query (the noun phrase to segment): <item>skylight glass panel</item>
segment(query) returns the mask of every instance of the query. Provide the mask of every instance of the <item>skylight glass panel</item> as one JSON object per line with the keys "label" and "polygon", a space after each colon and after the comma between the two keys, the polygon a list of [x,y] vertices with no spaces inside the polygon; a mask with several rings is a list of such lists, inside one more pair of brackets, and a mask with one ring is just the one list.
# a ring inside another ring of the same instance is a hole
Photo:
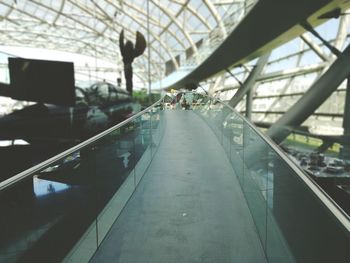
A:
{"label": "skylight glass panel", "polygon": [[207,27],[204,25],[202,23],[198,18],[199,17],[194,16],[190,13],[187,14],[185,19],[186,23],[191,30],[194,30],[195,27],[197,31],[198,30],[208,31]]}
{"label": "skylight glass panel", "polygon": [[203,1],[200,1],[201,3],[196,9],[198,13],[199,13],[204,17],[212,16],[211,15],[211,13],[208,8],[204,3]]}
{"label": "skylight glass panel", "polygon": [[131,4],[132,4],[139,7],[144,10],[148,9],[147,8],[147,1],[134,0],[129,2],[131,2]]}
{"label": "skylight glass panel", "polygon": [[99,21],[95,20],[95,24],[94,27],[97,32],[102,33],[104,29],[105,29],[107,25],[106,24]]}
{"label": "skylight glass panel", "polygon": [[290,54],[292,54],[298,52],[300,48],[300,41],[302,41],[298,38],[296,38],[292,40],[273,50],[269,58],[269,61],[274,60],[288,56]]}
{"label": "skylight glass panel", "polygon": [[201,5],[202,7],[203,3],[203,0],[191,0],[190,3],[191,6],[198,12],[202,14],[199,9]]}
{"label": "skylight glass panel", "polygon": [[0,14],[1,16],[5,16],[9,11],[11,8],[12,7],[9,7],[0,2]]}
{"label": "skylight glass panel", "polygon": [[280,60],[276,62],[274,62],[268,65],[265,69],[265,73],[269,73],[284,70],[291,69],[296,67],[297,62],[298,58],[297,56],[293,56],[286,59]]}
{"label": "skylight glass panel", "polygon": [[306,92],[314,82],[318,76],[318,73],[316,72],[314,73],[306,74],[294,77],[293,81],[288,87],[285,93],[293,93]]}
{"label": "skylight glass panel", "polygon": [[[14,0],[4,0],[0,2],[4,3],[3,4],[10,7],[15,5],[15,4]],[[19,4],[24,5],[22,4],[24,3],[17,3],[17,7],[18,5]]]}
{"label": "skylight glass panel", "polygon": [[260,83],[257,88],[256,91],[257,96],[258,96],[279,95],[284,88],[288,81],[289,80],[283,79],[284,80],[279,80],[264,82]]}
{"label": "skylight glass panel", "polygon": [[49,0],[47,4],[49,6],[55,10],[59,10],[61,7],[62,3],[66,2],[64,1],[66,0]]}
{"label": "skylight glass panel", "polygon": [[126,25],[131,25],[129,24],[133,21],[132,20],[129,16],[124,15],[123,18],[123,26],[124,24],[123,29],[125,26]]}
{"label": "skylight glass panel", "polygon": [[157,3],[158,5],[156,5],[152,2],[150,0],[149,5],[149,15],[150,17],[154,17],[157,13],[158,15],[159,9],[158,4],[159,6],[160,4],[161,3]]}
{"label": "skylight glass panel", "polygon": [[57,15],[58,14],[51,11],[48,11],[48,9],[44,15],[43,14],[43,19],[49,23],[52,23],[55,18],[56,18]]}
{"label": "skylight glass panel", "polygon": [[[90,0],[68,1],[60,0],[35,0],[31,1],[17,0],[17,9],[11,13],[11,18],[21,19],[20,26],[7,21],[1,23],[2,27],[13,30],[6,36],[2,36],[3,41],[20,45],[42,46],[46,39],[46,46],[54,49],[75,50],[82,53],[103,56],[111,60],[115,54],[108,55],[110,50],[118,53],[118,41],[121,28],[125,29],[126,38],[135,41],[135,33],[138,29],[147,37],[147,3],[149,3],[149,20],[152,33],[148,44],[152,44],[151,56],[164,60],[161,64],[163,66],[165,62],[170,59],[169,51],[175,56],[180,55],[182,63],[186,56],[186,52],[191,46],[191,41],[195,43],[203,38],[208,37],[208,28],[197,16],[201,16],[212,27],[217,27],[217,21],[210,11],[204,0],[174,0],[168,1],[152,0],[148,1],[130,0],[124,1]],[[227,10],[231,12],[240,5],[214,5],[220,17],[227,14]],[[207,50],[201,55],[202,60],[220,43],[221,39],[216,38],[211,48],[206,41]],[[23,33],[32,30],[40,34],[44,39],[39,38],[40,44],[33,41],[33,35]],[[2,0],[0,6],[0,11],[5,12],[4,3],[13,6],[13,0]],[[37,19],[31,17],[31,13],[44,21],[41,22]],[[140,61],[146,61],[147,55],[145,54]],[[163,46],[158,43],[159,39],[164,42]],[[159,67],[155,66],[153,70],[157,72]],[[23,9],[29,14],[20,13]],[[55,21],[55,26],[49,25]],[[219,28],[218,35],[222,34]],[[172,21],[172,16],[177,21]],[[61,10],[63,14],[58,16]],[[184,31],[188,32],[186,36]]]}
{"label": "skylight glass panel", "polygon": [[215,27],[218,26],[218,25],[215,19],[211,13],[208,14],[204,16],[206,21],[207,21],[207,22],[211,27]]}
{"label": "skylight glass panel", "polygon": [[[172,14],[176,14],[182,6],[176,3],[169,1],[168,1],[166,6],[167,10],[169,10]],[[164,1],[160,1],[158,2],[162,3],[163,7],[164,5]]]}
{"label": "skylight glass panel", "polygon": [[344,100],[345,96],[339,96],[339,93],[335,92],[317,109],[316,113],[338,114],[343,114],[344,110]]}
{"label": "skylight glass panel", "polygon": [[306,52],[305,51],[302,55],[302,58],[299,64],[299,66],[302,66],[314,64],[322,62],[321,58],[314,52],[314,51],[310,50]]}
{"label": "skylight glass panel", "polygon": [[27,3],[23,8],[24,11],[30,14],[35,14],[36,10],[37,10],[37,6],[32,3],[28,1],[28,5]]}
{"label": "skylight glass panel", "polygon": [[324,39],[328,41],[333,40],[335,39],[337,34],[339,23],[339,19],[331,19],[326,22],[315,28],[315,29]]}
{"label": "skylight glass panel", "polygon": [[73,16],[73,14],[77,15],[80,14],[78,13],[83,14],[82,12],[77,10],[77,8],[72,5],[72,3],[65,1],[65,3],[63,7],[62,13],[68,14],[72,14]]}
{"label": "skylight glass panel", "polygon": [[162,12],[160,16],[156,16],[158,17],[157,18],[159,17],[160,19],[160,24],[164,27],[171,21],[169,17],[163,13]]}

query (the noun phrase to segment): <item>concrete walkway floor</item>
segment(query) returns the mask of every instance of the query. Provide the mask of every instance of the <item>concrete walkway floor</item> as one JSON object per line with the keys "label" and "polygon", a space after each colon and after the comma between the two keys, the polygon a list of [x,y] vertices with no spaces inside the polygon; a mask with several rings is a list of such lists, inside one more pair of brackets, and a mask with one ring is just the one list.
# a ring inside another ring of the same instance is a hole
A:
{"label": "concrete walkway floor", "polygon": [[164,137],[152,162],[134,194],[131,198],[94,257],[91,262],[155,263],[188,262],[213,262],[217,263],[232,262],[246,263],[255,262],[267,262],[262,248],[251,216],[238,181],[222,147],[209,127],[193,111],[169,110],[164,112],[166,120]]}

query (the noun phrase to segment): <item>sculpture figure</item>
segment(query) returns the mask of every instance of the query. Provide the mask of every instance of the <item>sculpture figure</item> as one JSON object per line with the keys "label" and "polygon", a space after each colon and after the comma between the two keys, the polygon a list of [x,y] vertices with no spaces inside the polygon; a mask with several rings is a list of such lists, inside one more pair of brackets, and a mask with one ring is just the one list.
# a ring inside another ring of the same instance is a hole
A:
{"label": "sculpture figure", "polygon": [[128,40],[124,45],[124,31],[123,29],[120,35],[119,43],[121,54],[123,58],[124,68],[124,72],[126,83],[126,88],[128,92],[129,92],[131,96],[133,91],[132,74],[133,76],[132,67],[132,63],[135,58],[143,54],[144,51],[146,47],[146,41],[143,35],[138,31],[136,33],[136,41],[135,45],[130,41]]}

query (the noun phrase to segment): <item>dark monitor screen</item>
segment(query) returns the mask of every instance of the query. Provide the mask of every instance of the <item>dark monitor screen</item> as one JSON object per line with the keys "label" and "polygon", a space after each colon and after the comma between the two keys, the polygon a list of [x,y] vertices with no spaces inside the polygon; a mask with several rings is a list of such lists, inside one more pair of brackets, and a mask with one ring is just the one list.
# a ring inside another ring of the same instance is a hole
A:
{"label": "dark monitor screen", "polygon": [[9,58],[10,85],[12,97],[15,99],[63,105],[74,105],[75,101],[74,63],[70,62],[50,61],[19,58]]}

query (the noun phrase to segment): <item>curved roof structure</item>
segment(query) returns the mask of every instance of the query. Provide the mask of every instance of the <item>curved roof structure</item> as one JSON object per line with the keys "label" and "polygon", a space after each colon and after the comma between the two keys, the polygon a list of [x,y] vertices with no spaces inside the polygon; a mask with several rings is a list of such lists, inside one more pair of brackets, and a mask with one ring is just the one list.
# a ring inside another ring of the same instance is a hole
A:
{"label": "curved roof structure", "polygon": [[119,35],[124,28],[126,39],[135,41],[135,34],[137,30],[145,35],[150,50],[135,61],[135,72],[140,79],[146,82],[148,60],[150,56],[151,72],[153,79],[161,79],[164,75],[177,69],[198,53],[198,48],[209,35],[213,44],[225,38],[228,32],[254,1],[235,0],[231,1],[223,0],[172,0],[168,1],[152,0],[148,1],[130,0],[125,1],[119,0],[5,0],[0,2],[0,45],[19,46],[51,49],[86,55],[108,61],[116,65],[117,70],[122,66],[118,43]]}
{"label": "curved roof structure", "polygon": [[[166,1],[154,0],[144,1],[130,0],[4,0],[0,3],[0,45],[23,47],[30,47],[66,51],[109,61],[113,67],[89,66],[76,67],[76,71],[90,75],[90,70],[114,72],[121,75],[123,66],[118,46],[119,34],[124,29],[126,39],[135,41],[136,31],[140,31],[145,36],[150,48],[134,62],[134,75],[138,84],[136,88],[147,87],[147,83],[156,82],[173,72],[188,73],[208,58],[209,64],[216,64],[216,72],[226,69],[217,74],[212,70],[209,75],[216,74],[203,82],[203,71],[207,72],[209,68],[202,66],[202,70],[196,70],[190,80],[199,81],[201,86],[225,100],[233,100],[237,109],[243,112],[250,112],[253,121],[263,126],[268,127],[289,111],[292,107],[310,88],[315,81],[332,65],[336,57],[323,41],[297,24],[290,29],[282,28],[278,34],[254,49],[247,51],[245,57],[238,57],[245,48],[250,48],[245,44],[251,37],[268,36],[269,26],[263,27],[263,23],[274,15],[281,16],[275,22],[282,26],[289,18],[295,18],[295,14],[276,14],[271,7],[261,13],[261,26],[265,31],[257,30],[256,19],[249,13],[254,13],[258,6],[279,5],[284,9],[286,3],[295,4],[320,5],[310,22],[317,32],[330,44],[342,53],[350,41],[350,17],[345,14],[350,1],[336,0],[293,1],[222,0],[170,0]],[[302,125],[318,131],[321,124],[325,133],[338,134],[343,132],[346,80],[339,87]],[[220,53],[219,45],[223,42],[225,47],[235,45],[236,49],[229,52],[221,52],[222,60],[208,57],[215,50]],[[331,15],[325,19],[318,17],[339,7],[343,8],[334,20]],[[245,100],[248,90],[252,90],[252,104],[249,110]],[[236,56],[236,65],[232,68],[233,61],[228,61],[230,56]],[[295,8],[294,12],[300,15],[303,8]],[[244,93],[240,88],[243,83],[248,87]],[[257,58],[265,53],[264,62]],[[252,73],[259,66],[259,72]],[[270,28],[274,22],[271,18]],[[327,6],[327,10],[320,7]],[[332,131],[328,132],[328,126]]]}

